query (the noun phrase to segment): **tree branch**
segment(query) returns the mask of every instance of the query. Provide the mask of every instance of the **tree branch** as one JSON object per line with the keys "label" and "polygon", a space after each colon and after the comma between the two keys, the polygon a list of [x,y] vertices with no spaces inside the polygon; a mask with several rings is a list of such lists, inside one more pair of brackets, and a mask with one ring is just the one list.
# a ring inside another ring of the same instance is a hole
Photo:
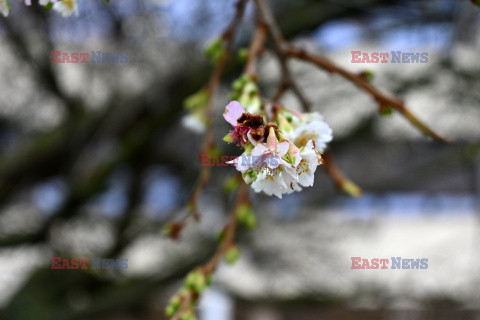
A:
{"label": "tree branch", "polygon": [[338,66],[321,56],[309,53],[304,50],[296,48],[289,44],[286,49],[286,54],[290,57],[313,63],[319,67],[331,73],[336,73],[342,76],[369,94],[379,103],[380,108],[391,106],[406,118],[416,127],[425,134],[440,142],[449,142],[446,138],[438,134],[430,128],[409,111],[401,100],[387,95],[381,92],[367,81],[364,77],[348,71]]}
{"label": "tree branch", "polygon": [[[213,138],[213,114],[212,116],[213,103],[220,81],[231,55],[233,44],[233,39],[242,19],[248,0],[239,0],[236,5],[236,12],[231,22],[222,35],[225,48],[215,69],[210,78],[207,89],[209,96],[205,113],[207,120],[207,130],[201,152],[207,154],[215,146]],[[210,178],[210,172],[211,170],[209,166],[202,166],[199,179],[189,200],[189,208],[193,218],[198,221],[199,215],[197,209],[197,202],[201,192],[208,182]]]}
{"label": "tree branch", "polygon": [[264,4],[262,0],[255,0],[255,1],[260,19],[267,29],[273,40],[274,51],[279,61],[282,72],[282,78],[279,90],[274,99],[274,102],[280,98],[280,91],[282,95],[287,89],[291,89],[292,91],[297,97],[300,102],[303,109],[308,112],[311,110],[311,104],[299,88],[293,77],[288,65],[288,55],[287,55],[284,47],[286,42],[283,38],[270,10]]}

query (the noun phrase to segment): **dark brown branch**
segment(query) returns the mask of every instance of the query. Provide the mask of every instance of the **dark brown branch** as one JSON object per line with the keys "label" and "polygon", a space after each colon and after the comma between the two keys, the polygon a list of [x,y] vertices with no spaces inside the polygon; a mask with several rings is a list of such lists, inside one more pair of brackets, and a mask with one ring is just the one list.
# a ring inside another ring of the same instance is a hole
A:
{"label": "dark brown branch", "polygon": [[[213,272],[214,272],[226,253],[234,244],[237,227],[237,218],[236,214],[240,205],[248,203],[248,186],[242,182],[233,205],[230,212],[229,220],[224,228],[225,236],[215,253],[208,262],[201,266],[196,268],[195,270],[204,274],[206,277],[210,277]],[[195,302],[198,298],[198,292],[194,292],[194,290],[189,290],[182,297],[181,305],[178,310],[170,320],[177,320],[181,319],[182,315],[190,310],[192,302]]]}
{"label": "dark brown branch", "polygon": [[300,102],[303,109],[308,112],[311,110],[311,104],[299,88],[292,75],[288,65],[288,55],[287,55],[284,47],[286,43],[282,36],[270,10],[261,0],[255,0],[260,20],[266,27],[273,40],[274,51],[279,61],[282,72],[282,78],[280,86],[282,93],[288,88],[296,95]]}
{"label": "dark brown branch", "polygon": [[[214,98],[223,74],[231,55],[233,44],[233,39],[242,19],[248,0],[239,0],[236,5],[236,12],[231,22],[222,35],[225,47],[221,57],[210,78],[207,88],[209,95],[206,112],[205,114],[208,122],[207,125],[207,130],[202,148],[202,153],[208,153],[214,146],[212,127],[213,118],[212,111]],[[199,220],[199,215],[196,207],[199,195],[210,179],[210,173],[211,169],[207,166],[203,166],[200,173],[200,177],[189,200],[190,212],[195,220]]]}
{"label": "dark brown branch", "polygon": [[[264,4],[262,0],[255,0],[258,9],[259,15],[269,31],[272,38],[276,54],[280,62],[282,70],[282,80],[272,100],[274,106],[276,105],[285,92],[289,89],[291,89],[301,103],[304,112],[311,112],[311,104],[299,89],[295,82],[294,82],[287,64],[287,61],[289,57],[288,52],[289,44],[284,40],[269,8]],[[324,156],[325,160],[324,168],[336,185],[345,192],[353,196],[359,196],[362,191],[357,185],[344,176],[334,163],[330,153]],[[276,110],[274,107],[274,119],[276,116]]]}
{"label": "dark brown branch", "polygon": [[330,151],[326,151],[323,155],[324,160],[324,164],[323,166],[325,170],[329,175],[336,186],[341,190],[350,195],[354,197],[358,197],[362,194],[362,190],[353,182],[344,176],[344,174],[339,170],[334,161],[332,155]]}
{"label": "dark brown branch", "polygon": [[381,92],[375,87],[368,82],[365,78],[357,74],[348,71],[338,66],[332,62],[318,55],[312,54],[300,49],[293,47],[295,46],[288,45],[286,52],[289,57],[295,58],[312,63],[325,70],[331,73],[336,73],[342,76],[372,96],[379,104],[379,106],[389,106],[395,109],[405,117],[416,127],[425,134],[441,142],[447,142],[448,140],[431,129],[414,115],[405,107],[404,102],[396,98],[387,95]]}
{"label": "dark brown branch", "polygon": [[256,81],[257,77],[256,64],[258,55],[262,52],[265,41],[267,34],[267,30],[264,24],[258,22],[254,37],[250,46],[248,54],[248,58],[247,63],[245,69],[245,74]]}
{"label": "dark brown branch", "polygon": [[284,40],[269,8],[265,6],[262,0],[255,0],[260,15],[264,22],[267,26],[272,37],[275,50],[281,64],[283,75],[283,81],[276,95],[276,99],[284,93],[286,87],[290,87],[300,100],[305,111],[309,111],[310,107],[308,103],[292,80],[287,64],[288,58],[294,58],[312,63],[329,72],[339,74],[356,85],[369,94],[379,103],[380,108],[387,106],[392,107],[400,113],[416,127],[425,134],[441,142],[446,142],[449,140],[438,134],[415,116],[412,112],[407,109],[402,100],[388,96],[381,92],[360,75],[347,71],[321,56],[310,53],[295,47]]}
{"label": "dark brown branch", "polygon": [[228,249],[234,245],[235,236],[237,228],[237,224],[236,213],[240,205],[248,203],[248,186],[243,182],[241,182],[239,191],[234,204],[231,210],[230,214],[230,218],[225,228],[225,238],[215,254],[206,264],[199,268],[203,272],[206,274],[212,273],[216,268]]}

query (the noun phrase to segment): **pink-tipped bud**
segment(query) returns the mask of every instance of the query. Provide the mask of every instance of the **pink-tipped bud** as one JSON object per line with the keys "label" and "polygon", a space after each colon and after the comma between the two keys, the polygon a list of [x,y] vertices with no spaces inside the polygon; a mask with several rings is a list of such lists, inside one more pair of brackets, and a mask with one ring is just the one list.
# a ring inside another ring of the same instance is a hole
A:
{"label": "pink-tipped bud", "polygon": [[289,141],[289,153],[294,156],[301,150],[293,143],[294,142]]}
{"label": "pink-tipped bud", "polygon": [[272,127],[270,127],[269,134],[267,140],[267,148],[271,151],[275,151],[277,147],[277,140],[275,132],[275,129]]}

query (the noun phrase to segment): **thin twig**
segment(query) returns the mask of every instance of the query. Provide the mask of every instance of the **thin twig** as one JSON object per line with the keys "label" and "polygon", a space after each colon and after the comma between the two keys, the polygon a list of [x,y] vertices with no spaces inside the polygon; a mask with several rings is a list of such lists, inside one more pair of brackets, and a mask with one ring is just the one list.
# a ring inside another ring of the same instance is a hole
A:
{"label": "thin twig", "polygon": [[295,47],[284,40],[269,8],[265,6],[262,0],[255,0],[260,15],[267,26],[272,37],[276,53],[280,61],[282,69],[284,82],[281,85],[277,93],[276,97],[281,95],[285,90],[285,86],[289,85],[292,90],[297,96],[301,102],[304,110],[309,111],[311,108],[293,81],[287,66],[287,62],[288,58],[294,58],[312,63],[329,72],[339,74],[356,85],[363,90],[371,95],[379,104],[380,108],[383,106],[389,106],[395,109],[411,122],[416,127],[425,134],[441,142],[448,142],[448,139],[438,134],[415,116],[412,112],[407,109],[403,101],[385,94],[372,85],[362,76],[351,72],[338,66],[322,56],[306,52],[306,51]]}
{"label": "thin twig", "polygon": [[234,242],[237,228],[237,224],[236,213],[240,205],[248,202],[248,188],[246,184],[242,182],[236,198],[236,200],[231,210],[230,215],[229,221],[225,228],[225,237],[217,251],[214,255],[205,265],[201,266],[199,270],[203,271],[205,274],[209,274],[214,271],[228,249],[234,245]]}
{"label": "thin twig", "polygon": [[[222,35],[225,48],[217,65],[210,78],[207,89],[209,96],[205,113],[207,121],[207,130],[202,147],[202,153],[207,153],[214,147],[213,132],[213,114],[212,114],[214,98],[221,80],[221,79],[231,55],[233,44],[233,38],[241,22],[248,0],[239,0],[236,5],[236,12],[231,22]],[[194,219],[198,220],[200,217],[196,208],[199,195],[210,179],[211,170],[209,166],[203,166],[200,173],[200,177],[189,200],[190,211]]]}
{"label": "thin twig", "polygon": [[327,150],[323,155],[324,163],[323,167],[332,179],[334,183],[339,189],[352,196],[355,197],[361,196],[362,192],[361,188],[357,186],[354,182],[347,178],[345,176],[340,170],[335,163],[332,156],[331,152]]}
{"label": "thin twig", "polygon": [[267,30],[264,24],[258,22],[256,30],[251,44],[249,49],[247,63],[245,69],[245,74],[256,81],[257,77],[256,64],[258,55],[262,52],[265,41],[267,34]]}
{"label": "thin twig", "polygon": [[274,51],[279,61],[282,72],[281,88],[283,92],[288,88],[296,95],[300,102],[303,109],[309,112],[311,109],[311,104],[300,89],[293,77],[288,66],[288,55],[287,55],[284,47],[286,42],[285,42],[269,8],[265,6],[262,0],[255,0],[260,20],[264,23],[273,41]]}
{"label": "thin twig", "polygon": [[[245,183],[241,183],[234,203],[230,212],[229,220],[224,229],[225,236],[215,253],[207,263],[195,269],[208,277],[215,271],[218,265],[227,252],[234,244],[237,227],[237,219],[236,214],[240,205],[244,204],[248,202],[248,187]],[[184,313],[189,311],[191,307],[191,303],[198,299],[198,293],[193,290],[188,290],[182,297],[181,305],[178,310],[172,318],[172,320],[176,320],[180,319]]]}
{"label": "thin twig", "polygon": [[[274,106],[276,105],[285,92],[289,89],[295,94],[301,103],[302,108],[304,112],[311,112],[311,104],[299,89],[297,85],[293,80],[287,62],[289,57],[288,53],[288,49],[290,46],[284,39],[279,29],[269,8],[264,4],[262,0],[255,0],[260,17],[265,24],[272,38],[276,54],[280,62],[282,70],[282,80],[272,100]],[[361,189],[354,183],[345,177],[335,164],[330,152],[325,162],[324,168],[336,185],[342,190],[353,196],[357,196],[361,194]],[[276,112],[274,108],[274,119],[276,116]]]}
{"label": "thin twig", "polygon": [[415,116],[406,107],[403,101],[387,95],[383,93],[371,84],[362,76],[346,70],[321,56],[306,52],[305,50],[299,49],[289,44],[287,48],[287,53],[289,57],[295,58],[312,63],[325,70],[331,73],[336,73],[342,76],[372,96],[379,104],[379,106],[389,106],[395,109],[405,117],[416,127],[425,134],[441,142],[449,142],[446,138],[438,134]]}

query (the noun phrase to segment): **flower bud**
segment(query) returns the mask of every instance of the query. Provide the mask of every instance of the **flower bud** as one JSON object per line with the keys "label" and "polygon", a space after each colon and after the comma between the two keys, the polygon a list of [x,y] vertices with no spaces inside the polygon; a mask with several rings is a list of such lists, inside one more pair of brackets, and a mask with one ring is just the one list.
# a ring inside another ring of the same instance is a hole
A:
{"label": "flower bud", "polygon": [[203,88],[186,98],[183,103],[184,107],[189,110],[198,109],[203,109],[207,105],[209,97],[209,91],[204,88]]}
{"label": "flower bud", "polygon": [[388,115],[392,114],[393,110],[393,108],[389,105],[384,104],[380,104],[379,111],[380,114],[383,115]]}
{"label": "flower bud", "polygon": [[222,152],[221,151],[218,147],[215,146],[208,148],[207,152],[211,157],[216,158],[220,158],[222,156]]}
{"label": "flower bud", "polygon": [[240,48],[238,51],[237,57],[238,59],[241,63],[245,63],[248,59],[248,49],[246,48]]}
{"label": "flower bud", "polygon": [[239,180],[236,175],[234,175],[227,179],[224,184],[224,188],[225,192],[229,193],[233,193],[234,191],[238,189],[240,181]]}
{"label": "flower bud", "polygon": [[196,270],[191,272],[186,276],[185,283],[186,287],[191,289],[198,293],[202,292],[205,288],[207,285],[206,277],[204,273],[200,271]]}
{"label": "flower bud", "polygon": [[281,114],[278,114],[279,130],[285,132],[289,132],[293,131],[293,128],[289,121],[288,121],[286,117]]}
{"label": "flower bud", "polygon": [[258,173],[256,172],[258,171],[250,171],[242,173],[242,176],[246,184],[250,185],[257,180]]}
{"label": "flower bud", "polygon": [[373,72],[369,70],[366,70],[359,73],[359,75],[360,77],[369,82],[373,80],[374,76],[374,74]]}
{"label": "flower bud", "polygon": [[214,64],[218,63],[223,53],[223,39],[221,38],[216,38],[207,46],[205,50],[205,54]]}
{"label": "flower bud", "polygon": [[225,240],[226,234],[226,228],[223,228],[219,233],[217,237],[218,242],[223,242]]}
{"label": "flower bud", "polygon": [[246,204],[241,204],[238,209],[236,213],[237,221],[242,224],[249,229],[254,229],[256,226],[256,217],[250,205]]}
{"label": "flower bud", "polygon": [[223,141],[228,143],[232,143],[233,141],[231,133],[228,133],[228,134],[224,136]]}
{"label": "flower bud", "polygon": [[236,91],[241,91],[243,88],[245,83],[244,82],[242,78],[238,78],[240,79],[236,79],[232,84],[232,89]]}
{"label": "flower bud", "polygon": [[188,312],[184,312],[180,318],[180,320],[196,320],[196,318],[192,311],[186,311]]}
{"label": "flower bud", "polygon": [[362,193],[362,192],[361,188],[356,185],[356,184],[349,180],[346,180],[342,185],[342,190],[353,197],[359,197]]}
{"label": "flower bud", "polygon": [[181,223],[178,223],[173,222],[166,224],[163,229],[163,234],[173,239],[178,239],[182,230],[183,226]]}
{"label": "flower bud", "polygon": [[236,246],[232,246],[226,251],[225,256],[226,263],[233,264],[240,258],[241,254],[240,250]]}
{"label": "flower bud", "polygon": [[267,148],[272,151],[275,151],[277,147],[277,138],[275,133],[275,129],[272,127],[270,127],[269,132],[269,134],[267,138]]}
{"label": "flower bud", "polygon": [[168,305],[165,310],[165,313],[167,317],[171,317],[179,310],[181,303],[181,299],[179,295],[174,295],[170,300]]}
{"label": "flower bud", "polygon": [[171,317],[174,315],[177,310],[170,305],[168,305],[165,309],[165,313],[166,317],[170,318]]}

